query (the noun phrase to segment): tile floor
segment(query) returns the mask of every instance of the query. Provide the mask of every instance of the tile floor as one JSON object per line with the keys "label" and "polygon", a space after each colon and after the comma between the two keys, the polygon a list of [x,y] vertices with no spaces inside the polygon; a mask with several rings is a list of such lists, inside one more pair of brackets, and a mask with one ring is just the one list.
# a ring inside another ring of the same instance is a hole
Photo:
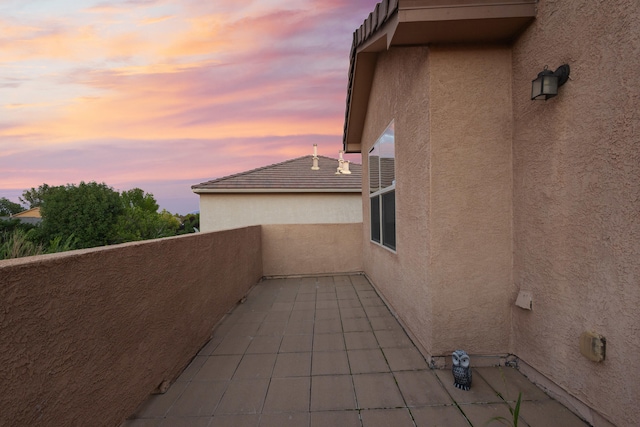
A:
{"label": "tile floor", "polygon": [[[152,396],[120,427],[325,426],[395,426],[436,426],[457,427],[482,426],[494,416],[509,417],[509,404],[513,405],[519,391],[524,392],[519,425],[533,427],[586,427],[585,423],[560,404],[551,399],[513,368],[474,368],[473,385],[469,392],[453,388],[451,371],[431,369],[364,276],[353,275],[311,278],[265,280],[253,289],[245,302],[234,309],[214,332],[213,337],[165,394]],[[487,425],[502,425],[496,421]]]}

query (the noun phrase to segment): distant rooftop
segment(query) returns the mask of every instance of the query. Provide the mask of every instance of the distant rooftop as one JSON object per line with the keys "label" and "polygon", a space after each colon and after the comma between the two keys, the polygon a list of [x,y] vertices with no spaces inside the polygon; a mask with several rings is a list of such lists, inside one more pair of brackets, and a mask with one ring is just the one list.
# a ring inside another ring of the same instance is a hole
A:
{"label": "distant rooftop", "polygon": [[338,159],[318,155],[318,162],[319,170],[312,170],[313,156],[309,155],[298,158],[205,182],[192,186],[192,190],[196,193],[223,193],[282,192],[362,192],[362,165],[353,163],[349,163],[350,174],[336,174],[339,163]]}

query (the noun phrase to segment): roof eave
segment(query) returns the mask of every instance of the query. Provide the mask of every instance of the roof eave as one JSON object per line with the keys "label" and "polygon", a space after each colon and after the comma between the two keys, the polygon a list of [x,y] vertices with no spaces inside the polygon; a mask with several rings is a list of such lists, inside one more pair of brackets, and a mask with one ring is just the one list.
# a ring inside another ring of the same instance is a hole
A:
{"label": "roof eave", "polygon": [[348,153],[360,153],[362,149],[361,142],[377,57],[379,53],[387,50],[393,46],[414,46],[436,44],[467,43],[508,43],[516,37],[536,18],[536,0],[504,0],[500,3],[483,0],[468,0],[464,3],[448,4],[446,0],[441,1],[439,5],[433,5],[433,0],[382,1],[359,29],[354,33],[343,139],[344,150]]}
{"label": "roof eave", "polygon": [[197,194],[262,194],[285,193],[350,193],[359,194],[362,192],[362,188],[354,188],[350,189],[340,188],[327,188],[323,189],[313,188],[293,188],[289,189],[283,188],[264,189],[256,188],[216,188],[218,189],[210,188],[192,188],[192,191]]}

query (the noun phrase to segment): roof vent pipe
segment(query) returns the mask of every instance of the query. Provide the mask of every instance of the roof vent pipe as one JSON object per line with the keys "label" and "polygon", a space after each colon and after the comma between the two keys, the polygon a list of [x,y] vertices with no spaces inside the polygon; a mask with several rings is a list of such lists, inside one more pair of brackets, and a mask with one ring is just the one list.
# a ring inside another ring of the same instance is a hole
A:
{"label": "roof vent pipe", "polygon": [[349,169],[349,161],[344,161],[341,172],[343,174],[351,174],[351,172]]}
{"label": "roof vent pipe", "polygon": [[313,144],[313,165],[311,169],[314,170],[319,170],[317,152],[317,144]]}

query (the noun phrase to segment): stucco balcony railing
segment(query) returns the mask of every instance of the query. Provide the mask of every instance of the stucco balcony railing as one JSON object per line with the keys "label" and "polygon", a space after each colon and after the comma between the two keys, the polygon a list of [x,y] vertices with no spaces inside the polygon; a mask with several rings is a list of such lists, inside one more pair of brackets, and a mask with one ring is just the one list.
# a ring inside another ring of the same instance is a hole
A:
{"label": "stucco balcony railing", "polygon": [[[498,415],[506,415],[517,389],[525,393],[522,418],[530,425],[586,425],[510,368],[478,368],[470,393],[452,387],[449,371],[432,371],[361,271],[361,224],[260,226],[0,262],[0,378],[2,382],[0,425],[60,426],[83,425],[127,426],[310,425],[423,425],[437,418],[451,425],[468,425]],[[294,276],[264,280],[264,276]],[[166,393],[149,396],[160,389]]]}

